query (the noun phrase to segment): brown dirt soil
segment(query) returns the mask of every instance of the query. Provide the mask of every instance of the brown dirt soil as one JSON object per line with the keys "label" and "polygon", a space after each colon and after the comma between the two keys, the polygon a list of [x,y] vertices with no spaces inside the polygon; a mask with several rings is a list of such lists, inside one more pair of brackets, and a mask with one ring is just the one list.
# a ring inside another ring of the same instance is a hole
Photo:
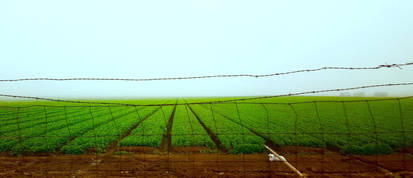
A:
{"label": "brown dirt soil", "polygon": [[[282,162],[269,162],[267,154],[254,154],[234,155],[219,153],[214,153],[214,150],[202,147],[176,147],[173,152],[162,153],[157,149],[149,147],[121,147],[116,151],[124,151],[119,155],[96,154],[74,155],[59,155],[55,154],[24,156],[11,156],[6,153],[0,154],[0,177],[298,177]],[[363,156],[348,156],[319,148],[299,147],[283,147],[279,151],[293,166],[309,177],[413,177],[413,148],[402,152],[389,155]]]}

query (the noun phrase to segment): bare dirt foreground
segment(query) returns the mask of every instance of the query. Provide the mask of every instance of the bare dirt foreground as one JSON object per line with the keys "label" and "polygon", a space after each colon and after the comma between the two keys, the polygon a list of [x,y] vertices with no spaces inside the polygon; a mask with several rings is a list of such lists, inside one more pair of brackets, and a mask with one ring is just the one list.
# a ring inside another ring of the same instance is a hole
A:
{"label": "bare dirt foreground", "polygon": [[[160,153],[155,149],[147,147],[123,147],[117,150],[123,154],[103,154],[65,155],[54,154],[26,156],[11,156],[6,153],[0,154],[0,177],[297,177],[297,175],[281,162],[269,162],[267,154],[256,154],[234,155],[218,153],[206,153],[208,149],[199,147],[175,148],[173,152],[167,153]],[[298,147],[285,147],[278,151],[296,168],[309,177],[413,177],[413,149],[404,150],[403,153],[395,153],[391,155],[367,156],[348,156],[318,148]]]}

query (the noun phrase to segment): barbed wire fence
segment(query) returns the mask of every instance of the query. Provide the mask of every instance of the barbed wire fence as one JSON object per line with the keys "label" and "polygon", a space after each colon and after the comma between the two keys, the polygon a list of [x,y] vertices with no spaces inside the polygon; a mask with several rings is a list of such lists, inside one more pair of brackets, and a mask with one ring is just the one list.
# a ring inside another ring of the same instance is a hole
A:
{"label": "barbed wire fence", "polygon": [[0,80],[0,82],[10,82],[33,81],[88,81],[92,80],[101,81],[129,81],[133,82],[148,81],[154,81],[177,80],[190,80],[197,79],[220,78],[234,78],[241,77],[262,78],[280,76],[300,73],[321,71],[326,70],[346,70],[350,71],[363,70],[377,70],[387,68],[397,68],[401,69],[404,67],[413,65],[413,61],[408,63],[394,64],[384,64],[371,67],[324,67],[312,69],[308,69],[298,70],[286,72],[282,72],[267,74],[230,74],[208,75],[199,76],[179,77],[169,77],[147,78],[85,78],[32,78],[10,79],[4,79]]}
{"label": "barbed wire fence", "polygon": [[[200,101],[188,98],[160,103],[124,103],[71,100],[3,94],[2,97],[40,100],[58,102],[62,105],[34,104],[20,106],[0,105],[0,152],[22,156],[1,156],[1,175],[8,176],[28,174],[32,176],[46,175],[51,176],[79,176],[92,174],[98,176],[141,176],[145,177],[164,176],[188,177],[195,176],[261,177],[268,176],[358,176],[400,176],[411,175],[413,162],[411,147],[413,143],[413,96],[403,97],[318,100],[284,101],[276,99],[281,97],[382,87],[408,86],[413,84],[407,82],[372,85],[282,94],[278,95],[207,101]],[[371,70],[407,66],[413,63],[405,63],[359,68],[327,67],[274,74],[260,75],[264,77],[332,69],[355,70]],[[2,82],[12,82],[32,80],[53,80],[55,79],[28,79],[0,80]],[[265,152],[279,154],[274,161],[269,161]],[[146,81],[154,79],[133,79],[137,81]],[[177,80],[194,78],[176,77]],[[46,158],[38,155],[55,155]],[[254,75],[232,75],[237,77]],[[298,171],[293,171],[286,163]],[[267,145],[271,151],[265,150]],[[168,81],[173,78],[163,78]]]}

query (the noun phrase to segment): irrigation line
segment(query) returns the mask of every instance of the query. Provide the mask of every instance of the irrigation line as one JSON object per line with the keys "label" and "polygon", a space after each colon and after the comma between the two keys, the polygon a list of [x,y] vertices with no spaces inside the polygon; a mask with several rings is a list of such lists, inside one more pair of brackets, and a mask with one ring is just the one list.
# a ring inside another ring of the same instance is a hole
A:
{"label": "irrigation line", "polygon": [[296,173],[301,177],[307,177],[304,175],[297,169],[286,160],[288,159],[286,159],[283,157],[282,157],[272,149],[266,145],[264,145],[266,148],[280,160]]}
{"label": "irrigation line", "polygon": [[31,78],[9,79],[4,79],[0,80],[0,82],[10,82],[33,81],[128,81],[132,82],[153,81],[178,80],[191,80],[196,79],[219,78],[237,78],[241,77],[260,78],[271,77],[285,75],[300,73],[309,72],[313,72],[327,70],[348,70],[352,71],[359,70],[376,70],[384,68],[397,68],[402,69],[402,67],[413,65],[413,62],[407,62],[409,63],[393,64],[386,64],[369,67],[325,67],[310,69],[306,69],[284,72],[273,73],[267,74],[229,74],[207,75],[199,76],[177,77],[171,77],[149,78],[82,78]]}

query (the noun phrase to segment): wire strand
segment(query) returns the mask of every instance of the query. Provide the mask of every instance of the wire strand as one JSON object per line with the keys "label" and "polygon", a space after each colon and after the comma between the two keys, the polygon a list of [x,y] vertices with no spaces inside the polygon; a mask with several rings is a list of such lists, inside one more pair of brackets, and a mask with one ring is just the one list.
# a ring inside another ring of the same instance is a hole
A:
{"label": "wire strand", "polygon": [[[367,85],[355,87],[345,88],[330,89],[301,92],[284,94],[268,96],[253,97],[223,100],[219,100],[204,102],[177,103],[176,105],[195,104],[213,104],[228,103],[242,101],[246,101],[262,99],[276,98],[279,97],[293,96],[309,94],[314,94],[330,92],[335,92],[353,90],[370,88],[385,87],[398,86],[402,86],[413,85],[413,82],[408,82],[404,83],[391,83],[385,84]],[[88,104],[109,105],[132,106],[170,106],[175,105],[175,103],[159,104],[138,104],[124,103],[102,102],[87,101],[69,100],[61,99],[49,98],[30,96],[13,95],[7,94],[0,94],[0,97],[16,98],[23,99],[29,99],[49,101],[57,102],[61,102],[81,104]],[[400,97],[403,98],[410,98],[411,96],[406,97]],[[379,100],[387,100],[386,99],[376,99]]]}
{"label": "wire strand", "polygon": [[177,77],[170,77],[148,78],[93,78],[95,77],[89,78],[84,77],[78,78],[31,78],[9,79],[1,79],[0,82],[11,82],[32,81],[128,81],[132,82],[153,81],[178,80],[190,80],[197,79],[220,78],[237,78],[241,77],[260,78],[271,77],[285,75],[300,73],[309,72],[313,72],[327,70],[376,70],[386,68],[397,68],[402,69],[402,67],[407,66],[413,65],[413,62],[407,62],[409,63],[393,64],[385,64],[369,67],[325,67],[310,69],[306,69],[284,72],[273,73],[267,74],[229,74],[207,75],[199,76]]}

